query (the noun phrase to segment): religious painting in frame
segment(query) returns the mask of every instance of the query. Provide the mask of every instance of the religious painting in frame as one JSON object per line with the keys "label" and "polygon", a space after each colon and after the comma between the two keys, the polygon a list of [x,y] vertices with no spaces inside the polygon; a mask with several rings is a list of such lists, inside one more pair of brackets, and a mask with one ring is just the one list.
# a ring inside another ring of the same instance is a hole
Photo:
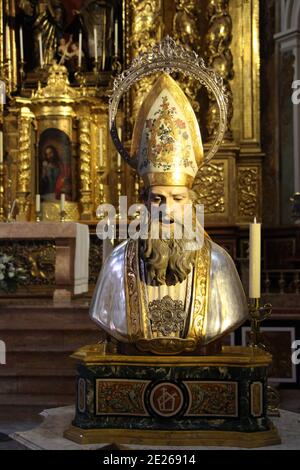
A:
{"label": "religious painting in frame", "polygon": [[[273,356],[273,361],[270,367],[269,376],[269,382],[293,383],[297,383],[297,376],[296,365],[292,363],[292,344],[295,339],[295,327],[280,327],[282,326],[272,327],[266,326],[260,328],[263,336],[263,341],[267,349]],[[250,327],[242,327],[242,345],[248,345],[249,339]]]}
{"label": "religious painting in frame", "polygon": [[41,133],[38,146],[38,192],[41,196],[42,202],[59,202],[62,193],[64,193],[67,201],[76,201],[76,188],[74,182],[74,169],[72,166],[72,148],[70,138],[65,132],[60,129],[54,128],[47,128]]}

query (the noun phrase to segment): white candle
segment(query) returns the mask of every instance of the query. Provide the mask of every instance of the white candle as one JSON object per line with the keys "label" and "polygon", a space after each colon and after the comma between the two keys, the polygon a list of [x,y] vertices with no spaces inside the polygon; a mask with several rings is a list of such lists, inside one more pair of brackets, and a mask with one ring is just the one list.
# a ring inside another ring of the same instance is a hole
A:
{"label": "white candle", "polygon": [[118,127],[118,136],[120,141],[122,142],[122,127]]}
{"label": "white candle", "polygon": [[60,208],[61,212],[64,211],[65,207],[65,194],[63,193],[61,193],[60,200]]}
{"label": "white candle", "polygon": [[105,43],[105,36],[102,43],[102,70],[105,70],[105,62],[106,58]]}
{"label": "white candle", "polygon": [[43,54],[42,39],[42,35],[40,33],[38,37],[39,46],[39,50],[40,64],[41,69],[44,65]]}
{"label": "white candle", "polygon": [[6,41],[6,58],[9,58],[10,54],[10,29],[8,23],[6,26],[6,39],[5,37]]}
{"label": "white candle", "polygon": [[95,62],[98,62],[98,49],[97,45],[98,47],[97,40],[97,30],[95,26],[94,28],[94,48]]}
{"label": "white candle", "polygon": [[23,30],[21,25],[20,28],[19,32],[20,40],[20,57],[22,63],[24,60],[24,56],[23,39]]}
{"label": "white candle", "polygon": [[99,129],[99,165],[101,168],[104,164],[103,157],[103,129],[101,126]]}
{"label": "white candle", "polygon": [[261,224],[256,222],[256,216],[253,221],[255,222],[250,224],[250,230],[249,253],[249,298],[260,298],[261,276]]}
{"label": "white candle", "polygon": [[3,132],[4,131],[0,130],[0,164],[4,163],[3,162]]}
{"label": "white candle", "polygon": [[117,165],[119,169],[121,166],[121,156],[118,152],[117,159]]}
{"label": "white candle", "polygon": [[36,194],[36,212],[40,212],[40,194]]}
{"label": "white candle", "polygon": [[79,34],[79,49],[78,62],[78,66],[81,67],[82,63],[82,31],[80,31]]}
{"label": "white candle", "polygon": [[118,22],[116,19],[115,23],[114,34],[114,42],[115,52],[115,56],[118,56]]}

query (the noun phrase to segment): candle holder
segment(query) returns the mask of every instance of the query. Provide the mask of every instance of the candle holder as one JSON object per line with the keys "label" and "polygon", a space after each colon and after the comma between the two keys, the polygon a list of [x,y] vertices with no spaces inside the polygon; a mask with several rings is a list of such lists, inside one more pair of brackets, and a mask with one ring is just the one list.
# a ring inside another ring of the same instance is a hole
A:
{"label": "candle holder", "polygon": [[6,59],[1,61],[0,62],[0,80],[4,82],[6,86],[6,90],[5,91],[7,96],[10,97],[11,97],[10,93],[10,89],[8,85],[8,78],[9,71],[11,64],[11,59]]}
{"label": "candle holder", "polygon": [[60,222],[65,222],[66,220],[66,211],[64,210],[60,210]]}
{"label": "candle holder", "polygon": [[42,66],[40,65],[36,68],[36,72],[38,79],[38,88],[41,88],[42,84],[44,85],[46,83],[49,73],[49,65],[47,64],[43,64]]}
{"label": "candle holder", "polygon": [[0,221],[4,221],[4,166],[3,162],[0,162]]}
{"label": "candle holder", "polygon": [[25,68],[26,62],[24,60],[20,60],[20,78],[21,88],[21,92],[24,91],[25,87],[25,81],[26,77]]}
{"label": "candle holder", "polygon": [[122,169],[121,164],[117,166],[117,194],[118,206],[118,210],[116,216],[117,221],[120,222],[122,219],[122,215],[120,211],[120,198],[122,194],[122,173],[123,173]]}
{"label": "candle holder", "polygon": [[76,80],[79,84],[80,88],[85,88],[86,86],[86,76],[83,70],[82,66],[81,65],[75,73],[75,78]]}
{"label": "candle holder", "polygon": [[103,77],[104,69],[103,70],[101,61],[97,61],[99,60],[95,61],[94,62],[93,72],[95,79],[95,84],[97,88],[99,88],[101,84],[101,77]]}
{"label": "candle holder", "polygon": [[98,76],[99,72],[100,72],[101,68],[100,62],[98,60],[94,59],[94,63],[93,70],[94,75]]}
{"label": "candle holder", "polygon": [[249,301],[249,314],[251,322],[250,340],[249,345],[251,347],[258,347],[263,349],[267,349],[263,343],[262,336],[260,330],[260,323],[266,319],[269,318],[272,312],[272,304],[268,303],[260,307],[260,298],[251,298]]}
{"label": "candle holder", "polygon": [[105,198],[104,187],[103,183],[100,183],[99,188],[99,200],[100,204],[106,203],[105,202]]}
{"label": "candle holder", "polygon": [[35,214],[35,221],[37,222],[41,222],[42,220],[42,212],[40,211],[36,211]]}
{"label": "candle holder", "polygon": [[139,177],[137,173],[135,173],[134,176],[134,201],[137,205],[140,201],[140,184]]}
{"label": "candle holder", "polygon": [[[102,204],[101,202],[100,202],[96,210],[96,219],[100,220],[100,221],[104,220],[107,216],[107,211],[103,209]],[[100,185],[99,195],[100,195],[101,198],[101,193],[104,193],[103,186],[102,182]],[[101,187],[102,185],[102,189]]]}
{"label": "candle holder", "polygon": [[118,55],[114,55],[112,59],[112,63],[111,68],[114,75],[120,74],[122,70],[122,66],[119,60],[119,56]]}
{"label": "candle holder", "polygon": [[[142,204],[140,200],[140,184],[139,177],[137,173],[135,173],[134,175],[133,173],[134,179],[134,191],[133,198],[134,204],[138,206],[139,209],[142,205]],[[141,218],[141,214],[140,210],[137,209],[130,217],[131,220],[139,219]]]}
{"label": "candle holder", "polygon": [[98,166],[97,171],[98,178],[99,194],[99,205],[105,204],[106,202],[106,198],[104,188],[104,178],[105,178],[107,174],[106,167],[102,165],[100,166]]}
{"label": "candle holder", "polygon": [[[260,308],[260,298],[251,298],[249,301],[249,313],[251,321],[251,325],[250,338],[249,346],[253,348],[260,348],[266,350],[266,347],[263,342],[262,336],[260,330],[260,323],[264,320],[270,317],[272,310],[272,306],[269,302]],[[279,409],[280,401],[279,392],[273,387],[267,384],[267,407],[269,416],[280,416]]]}

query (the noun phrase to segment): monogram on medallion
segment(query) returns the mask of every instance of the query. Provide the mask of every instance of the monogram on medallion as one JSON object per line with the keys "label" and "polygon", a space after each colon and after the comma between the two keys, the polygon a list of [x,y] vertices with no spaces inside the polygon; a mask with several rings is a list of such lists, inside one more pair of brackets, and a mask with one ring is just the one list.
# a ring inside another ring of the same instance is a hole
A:
{"label": "monogram on medallion", "polygon": [[152,390],[150,396],[150,405],[153,411],[158,415],[164,417],[171,417],[179,413],[183,406],[184,402],[184,397],[182,392],[180,388],[176,385],[170,382],[164,382],[155,386]]}

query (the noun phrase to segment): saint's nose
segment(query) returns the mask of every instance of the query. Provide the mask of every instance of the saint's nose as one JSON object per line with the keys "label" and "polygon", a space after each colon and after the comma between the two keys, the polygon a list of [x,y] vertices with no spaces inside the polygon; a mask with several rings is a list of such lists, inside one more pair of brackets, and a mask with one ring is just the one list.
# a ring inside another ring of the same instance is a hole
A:
{"label": "saint's nose", "polygon": [[171,200],[166,200],[165,207],[165,209],[164,213],[166,217],[171,218],[173,217],[173,201]]}

